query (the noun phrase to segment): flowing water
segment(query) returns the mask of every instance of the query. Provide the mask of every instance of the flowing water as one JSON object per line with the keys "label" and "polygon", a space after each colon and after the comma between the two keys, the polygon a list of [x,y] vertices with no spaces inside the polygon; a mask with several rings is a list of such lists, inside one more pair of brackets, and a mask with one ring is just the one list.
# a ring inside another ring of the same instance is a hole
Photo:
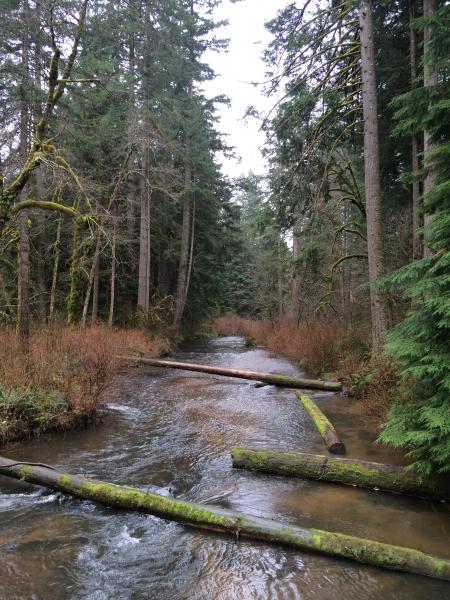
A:
{"label": "flowing water", "polygon": [[[233,470],[229,451],[234,446],[270,447],[323,452],[322,443],[292,391],[269,387],[255,388],[253,382],[179,371],[148,368],[122,378],[109,399],[109,416],[98,426],[89,430],[49,436],[8,448],[7,457],[50,463],[66,471],[138,486],[183,498],[290,523],[348,533],[415,548],[450,558],[450,505],[341,486]],[[450,583],[359,565],[355,563],[197,530],[146,515],[115,510],[63,496],[0,477],[0,600],[144,599],[171,600],[329,599],[428,600],[450,598]],[[234,368],[302,375],[301,371],[285,360],[261,349],[246,349],[241,338],[231,337],[191,344],[178,352],[177,359]],[[386,449],[372,446],[373,433],[348,399],[325,394],[316,396],[347,444],[348,456],[390,462],[402,459]]]}

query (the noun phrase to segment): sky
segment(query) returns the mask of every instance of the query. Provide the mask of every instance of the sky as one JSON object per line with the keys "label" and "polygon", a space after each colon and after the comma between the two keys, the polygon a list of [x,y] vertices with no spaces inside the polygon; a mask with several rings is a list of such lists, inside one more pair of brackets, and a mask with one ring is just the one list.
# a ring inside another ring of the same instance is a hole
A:
{"label": "sky", "polygon": [[252,86],[251,81],[264,82],[265,66],[260,55],[272,37],[264,28],[264,23],[276,16],[277,11],[285,7],[291,0],[242,0],[236,3],[225,0],[214,10],[214,20],[229,20],[229,25],[217,31],[217,36],[230,39],[228,52],[217,53],[208,51],[203,58],[213,69],[217,75],[216,79],[204,83],[202,87],[208,97],[224,93],[231,99],[231,107],[218,106],[220,121],[217,125],[218,130],[225,134],[228,145],[234,146],[236,154],[240,156],[240,161],[222,157],[223,172],[230,177],[237,177],[250,171],[256,174],[265,174],[267,167],[260,150],[265,138],[264,134],[259,129],[261,124],[255,119],[242,119],[246,109],[251,104],[265,115],[273,105],[274,100],[264,96],[260,86]]}

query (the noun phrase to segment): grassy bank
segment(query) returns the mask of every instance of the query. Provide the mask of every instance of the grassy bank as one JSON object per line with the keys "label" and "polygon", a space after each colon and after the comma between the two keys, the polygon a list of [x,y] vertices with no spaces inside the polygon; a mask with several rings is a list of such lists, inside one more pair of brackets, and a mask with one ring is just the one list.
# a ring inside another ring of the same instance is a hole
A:
{"label": "grassy bank", "polygon": [[246,337],[249,344],[253,342],[262,345],[271,350],[287,357],[303,368],[316,375],[322,375],[338,371],[349,356],[357,354],[362,356],[367,350],[367,338],[361,330],[356,332],[342,322],[316,321],[309,323],[297,322],[287,318],[280,319],[275,321],[263,320],[256,320],[230,315],[226,315],[215,320],[214,327],[219,335],[238,335]]}
{"label": "grassy bank", "polygon": [[314,375],[339,379],[346,386],[350,395],[361,401],[362,409],[368,414],[383,420],[394,401],[398,400],[400,395],[398,366],[392,358],[383,356],[370,357],[370,330],[363,326],[351,326],[339,321],[315,321],[308,323],[295,321],[285,318],[274,321],[249,319],[233,315],[226,315],[216,319],[213,324],[214,329],[218,335],[236,335],[245,337],[248,344],[259,344],[281,355],[285,356]]}
{"label": "grassy bank", "polygon": [[119,353],[140,352],[156,357],[169,348],[167,341],[157,338],[152,338],[145,332],[138,330],[109,328],[101,325],[87,328],[78,328],[53,325],[33,332],[27,351],[22,348],[13,328],[1,328],[0,333],[0,444],[37,435],[52,430],[66,430],[91,422],[101,404],[105,392],[112,383],[120,365],[114,355]]}

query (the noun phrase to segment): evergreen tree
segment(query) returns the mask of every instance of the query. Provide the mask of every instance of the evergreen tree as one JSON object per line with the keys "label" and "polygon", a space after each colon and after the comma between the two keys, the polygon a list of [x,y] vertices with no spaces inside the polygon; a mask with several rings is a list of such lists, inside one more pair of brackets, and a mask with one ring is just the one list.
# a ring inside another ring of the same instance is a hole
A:
{"label": "evergreen tree", "polygon": [[432,18],[423,19],[419,22],[432,30],[428,60],[438,73],[437,85],[418,88],[396,99],[395,104],[400,122],[398,130],[403,133],[415,134],[422,130],[426,131],[433,145],[433,155],[427,167],[433,169],[436,179],[434,186],[426,193],[424,200],[426,214],[433,216],[425,230],[431,255],[412,263],[393,275],[390,281],[401,286],[413,307],[405,318],[391,333],[388,348],[400,360],[407,400],[392,407],[380,439],[390,444],[406,448],[415,462],[414,466],[424,473],[450,471],[450,216],[450,79],[450,6],[440,8]]}

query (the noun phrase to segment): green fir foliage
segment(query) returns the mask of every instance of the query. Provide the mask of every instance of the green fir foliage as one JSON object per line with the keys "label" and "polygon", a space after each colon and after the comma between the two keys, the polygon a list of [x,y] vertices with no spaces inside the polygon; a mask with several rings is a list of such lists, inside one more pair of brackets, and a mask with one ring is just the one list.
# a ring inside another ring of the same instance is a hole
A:
{"label": "green fir foliage", "polygon": [[450,86],[448,81],[450,48],[450,6],[441,7],[433,19],[436,42],[433,47],[433,62],[439,69],[438,85],[431,89],[421,88],[397,98],[394,104],[400,122],[398,128],[402,133],[411,133],[424,129],[431,132],[435,144],[431,163],[425,168],[432,168],[437,176],[437,183],[424,199],[426,212],[433,217],[424,232],[432,255],[408,265],[391,276],[391,282],[401,287],[413,306],[405,318],[391,333],[387,350],[399,357],[408,400],[393,406],[380,438],[383,442],[408,449],[409,456],[415,460],[414,467],[425,473],[450,471],[450,160]]}

